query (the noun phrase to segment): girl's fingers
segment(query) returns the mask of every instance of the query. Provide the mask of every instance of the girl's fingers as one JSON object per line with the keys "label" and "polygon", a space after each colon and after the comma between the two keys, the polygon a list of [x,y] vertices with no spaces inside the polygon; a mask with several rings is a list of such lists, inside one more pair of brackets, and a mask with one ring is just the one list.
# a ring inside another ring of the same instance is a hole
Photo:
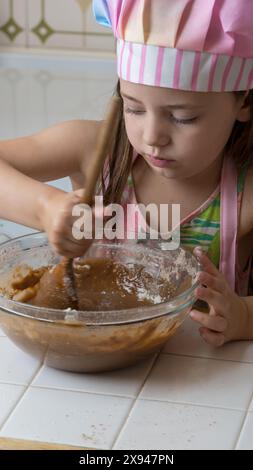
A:
{"label": "girl's fingers", "polygon": [[225,342],[225,338],[224,334],[211,331],[205,328],[200,328],[199,331],[201,336],[204,340],[207,343],[215,347],[219,347],[223,345]]}
{"label": "girl's fingers", "polygon": [[224,294],[223,294],[212,289],[208,287],[199,286],[195,291],[195,295],[197,299],[203,300],[209,304],[210,307],[211,305],[216,312],[218,314],[223,312],[225,307]]}
{"label": "girl's fingers", "polygon": [[219,278],[206,272],[200,272],[198,275],[198,279],[200,282],[202,284],[220,293],[224,293],[224,288],[225,288],[223,280],[222,280]]}
{"label": "girl's fingers", "polygon": [[58,243],[52,243],[52,246],[54,250],[58,254],[62,256],[70,257],[70,258],[82,256],[89,247],[92,241],[89,243],[83,244],[85,243],[79,244],[77,244],[71,241],[65,239]]}
{"label": "girl's fingers", "polygon": [[209,274],[220,277],[221,275],[219,271],[210,260],[206,254],[198,247],[197,246],[194,250],[194,253],[199,262],[202,266],[202,270],[209,273]]}
{"label": "girl's fingers", "polygon": [[214,331],[215,332],[223,332],[227,329],[228,325],[227,319],[219,315],[212,315],[205,313],[203,313],[197,310],[192,310],[190,313],[190,317],[196,322],[201,324],[202,326]]}

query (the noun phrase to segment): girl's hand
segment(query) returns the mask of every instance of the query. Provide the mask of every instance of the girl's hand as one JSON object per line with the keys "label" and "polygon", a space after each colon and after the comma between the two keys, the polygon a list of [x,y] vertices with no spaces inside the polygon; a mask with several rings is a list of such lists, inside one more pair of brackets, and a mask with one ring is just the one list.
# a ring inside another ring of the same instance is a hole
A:
{"label": "girl's hand", "polygon": [[229,341],[235,340],[244,339],[247,326],[247,307],[243,298],[234,293],[227,283],[223,275],[218,270],[204,253],[199,248],[195,248],[194,253],[202,266],[202,270],[199,274],[199,279],[202,285],[197,288],[195,292],[196,297],[208,303],[209,307],[209,313],[203,313],[197,310],[192,310],[190,314],[191,318],[202,326],[199,330],[200,334],[207,343],[217,347]]}
{"label": "girl's hand", "polygon": [[[80,204],[83,190],[79,190],[68,193],[58,190],[52,192],[49,198],[42,200],[40,205],[41,209],[40,218],[43,229],[47,234],[51,247],[57,254],[71,258],[75,257],[82,256],[88,248],[92,242],[92,239],[87,239],[83,238],[79,240],[74,237],[72,233],[73,224],[78,217],[72,216],[72,211],[74,206]],[[92,227],[94,227],[95,214],[93,209],[92,215],[93,219],[92,223]],[[97,218],[103,218],[103,214],[96,213]],[[87,218],[87,229],[89,232],[88,222]]]}

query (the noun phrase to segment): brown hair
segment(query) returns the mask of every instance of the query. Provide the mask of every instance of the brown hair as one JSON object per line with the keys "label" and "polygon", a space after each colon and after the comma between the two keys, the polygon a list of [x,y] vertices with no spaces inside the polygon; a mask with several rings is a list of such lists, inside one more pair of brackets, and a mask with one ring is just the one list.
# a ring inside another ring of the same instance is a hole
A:
{"label": "brown hair", "polygon": [[[119,113],[119,117],[115,131],[115,137],[109,157],[109,164],[105,170],[101,178],[101,184],[99,189],[102,193],[104,198],[104,206],[113,203],[119,203],[121,199],[131,169],[133,150],[126,133],[123,109],[123,101],[120,94],[120,82],[118,81],[115,93],[121,98],[121,105]],[[251,114],[251,119],[247,122],[242,122],[236,121],[228,141],[225,147],[225,153],[229,152],[234,160],[238,168],[253,164],[253,90],[250,90],[244,102],[246,106],[250,106]],[[237,99],[241,99],[245,95],[245,91],[234,92]]]}
{"label": "brown hair", "polygon": [[[244,101],[244,106],[249,106],[251,116],[249,121],[245,122],[236,121],[229,139],[225,147],[225,152],[229,152],[234,160],[238,168],[252,165],[253,161],[253,90],[250,90]],[[234,93],[237,99],[244,97],[246,92],[244,91],[239,91]]]}
{"label": "brown hair", "polygon": [[111,203],[119,203],[126,184],[131,169],[133,149],[129,141],[126,133],[123,109],[123,101],[120,92],[120,82],[118,81],[115,93],[121,100],[121,104],[117,124],[116,122],[115,136],[110,153],[107,167],[104,170],[103,175],[101,175],[101,184],[99,188],[103,195],[104,199],[104,205],[107,205]]}

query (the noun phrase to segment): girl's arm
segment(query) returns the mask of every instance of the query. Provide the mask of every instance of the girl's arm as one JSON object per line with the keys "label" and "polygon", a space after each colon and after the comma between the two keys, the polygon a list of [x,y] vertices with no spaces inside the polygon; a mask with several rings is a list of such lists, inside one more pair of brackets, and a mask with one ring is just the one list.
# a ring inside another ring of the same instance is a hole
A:
{"label": "girl's arm", "polygon": [[6,141],[0,141],[0,186],[1,190],[0,207],[0,217],[41,230],[45,230],[42,214],[44,208],[48,207],[48,203],[60,200],[61,196],[66,195],[63,191],[44,184],[44,182],[60,178],[81,172],[89,158],[94,144],[99,123],[95,121],[71,121],[60,124],[34,135]]}
{"label": "girl's arm", "polygon": [[43,208],[45,201],[53,200],[54,197],[61,192],[60,190],[47,185],[23,174],[4,161],[0,159],[0,186],[1,190],[0,205],[0,217],[24,225],[40,230],[44,230],[41,217]]}

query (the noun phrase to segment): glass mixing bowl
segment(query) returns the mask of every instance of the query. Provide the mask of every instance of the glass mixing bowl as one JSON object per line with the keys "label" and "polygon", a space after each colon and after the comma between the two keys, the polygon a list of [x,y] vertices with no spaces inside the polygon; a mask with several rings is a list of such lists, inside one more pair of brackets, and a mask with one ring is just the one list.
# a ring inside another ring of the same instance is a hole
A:
{"label": "glass mixing bowl", "polygon": [[[133,241],[125,242],[95,241],[83,257],[106,257],[122,263],[136,263],[153,276],[154,280],[150,286],[150,292],[155,296],[157,285],[157,276],[161,276],[171,282],[176,288],[176,294],[165,302],[143,307],[109,311],[84,311],[48,309],[14,301],[0,295],[0,326],[9,338],[20,348],[34,356],[38,357],[48,365],[60,369],[79,372],[94,372],[111,370],[131,365],[158,351],[161,347],[175,332],[187,316],[195,300],[194,293],[198,283],[197,276],[199,265],[193,254],[180,248],[172,251],[166,251]],[[39,233],[16,238],[0,245],[0,285],[5,282],[11,270],[20,265],[25,264],[34,268],[59,263],[59,258],[51,250],[45,234]]]}

